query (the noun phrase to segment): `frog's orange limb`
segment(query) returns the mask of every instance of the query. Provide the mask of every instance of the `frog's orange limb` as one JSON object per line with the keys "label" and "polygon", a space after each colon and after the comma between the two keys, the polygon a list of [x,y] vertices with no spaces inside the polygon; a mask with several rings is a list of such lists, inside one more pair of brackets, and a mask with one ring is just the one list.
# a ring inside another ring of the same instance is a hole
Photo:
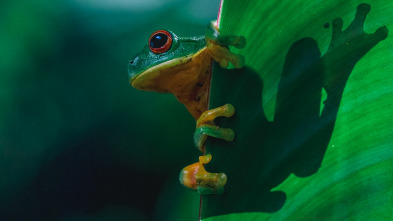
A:
{"label": "frog's orange limb", "polygon": [[235,112],[235,108],[230,104],[226,104],[224,105],[219,107],[203,112],[196,122],[197,126],[198,127],[204,124],[206,124],[214,120],[215,118],[223,116],[225,117],[229,117],[233,116]]}
{"label": "frog's orange limb", "polygon": [[222,173],[211,173],[206,171],[204,167],[204,164],[206,164],[210,162],[212,158],[211,154],[207,154],[207,155],[199,157],[199,169],[195,176],[197,184],[197,189],[198,193],[203,194],[222,194],[224,191],[224,187],[227,182],[227,178],[226,174]]}
{"label": "frog's orange limb", "polygon": [[210,162],[212,158],[211,154],[207,154],[207,155],[199,157],[199,162],[190,165],[184,168],[183,169],[180,174],[180,181],[183,185],[196,191],[201,194],[222,194],[224,191],[224,187],[227,181],[227,176],[223,173],[210,173],[205,170],[204,165]]}
{"label": "frog's orange limb", "polygon": [[197,184],[195,176],[196,172],[197,173],[200,166],[199,162],[192,164],[183,168],[181,172],[180,173],[179,179],[181,184],[191,189],[196,190],[197,190]]}
{"label": "frog's orange limb", "polygon": [[224,47],[214,43],[214,42],[208,40],[206,43],[208,51],[209,51],[210,55],[215,61],[219,63],[221,67],[225,68],[229,66],[229,62],[232,63],[235,68],[241,68],[244,66],[245,62],[245,58],[241,55],[235,54],[230,51],[227,47]]}
{"label": "frog's orange limb", "polygon": [[220,107],[203,112],[199,118],[198,118],[196,126],[196,130],[194,134],[194,141],[195,145],[199,150],[203,151],[205,142],[208,136],[223,139],[227,141],[232,141],[235,135],[232,129],[225,128],[221,128],[215,125],[213,121],[215,118],[223,116],[228,117],[233,116],[235,112],[235,108],[231,104],[227,104]]}

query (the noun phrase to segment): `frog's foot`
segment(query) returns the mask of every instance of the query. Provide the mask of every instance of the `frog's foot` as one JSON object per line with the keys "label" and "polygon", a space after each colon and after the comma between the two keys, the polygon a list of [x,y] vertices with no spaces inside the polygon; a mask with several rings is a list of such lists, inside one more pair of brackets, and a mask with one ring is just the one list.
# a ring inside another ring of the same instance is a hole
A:
{"label": "frog's foot", "polygon": [[195,176],[199,169],[199,162],[198,162],[185,167],[184,167],[180,173],[179,178],[181,184],[187,187],[196,191],[197,189],[197,184]]}
{"label": "frog's foot", "polygon": [[218,28],[214,26],[215,25],[211,23],[206,34],[206,42],[207,48],[211,56],[215,61],[219,63],[221,67],[225,68],[228,67],[229,63],[232,63],[235,68],[241,68],[245,65],[245,60],[243,56],[230,52],[228,46],[233,46],[237,48],[242,48],[246,45],[246,40],[244,36],[224,35],[220,34],[220,32]]}
{"label": "frog's foot", "polygon": [[207,48],[209,52],[211,57],[217,62],[219,63],[221,67],[225,68],[229,66],[229,62],[233,64],[234,67],[239,69],[243,67],[245,63],[245,58],[241,55],[235,54],[229,51],[230,50],[226,47],[225,47],[215,44],[212,42],[207,41]]}
{"label": "frog's foot", "polygon": [[227,178],[226,174],[222,173],[211,173],[206,171],[204,167],[204,164],[206,164],[210,162],[212,158],[211,154],[207,154],[207,155],[199,157],[199,168],[195,176],[196,181],[197,185],[197,189],[198,193],[203,194],[222,194],[224,191],[224,187],[227,182]]}
{"label": "frog's foot", "polygon": [[184,168],[181,172],[179,177],[181,184],[187,187],[196,191],[200,194],[222,194],[224,191],[224,187],[227,181],[227,176],[223,173],[210,173],[205,170],[204,165],[210,162],[213,157],[209,154],[207,155],[199,157],[199,162],[188,166]]}
{"label": "frog's foot", "polygon": [[246,40],[244,36],[226,35],[221,34],[219,29],[216,26],[214,21],[208,25],[207,31],[205,37],[207,42],[208,41],[212,42],[215,44],[226,47],[230,45],[240,49],[241,48],[243,48],[246,44]]}
{"label": "frog's foot", "polygon": [[233,141],[235,135],[232,129],[225,128],[221,128],[215,125],[213,121],[215,118],[223,116],[226,117],[232,117],[235,111],[234,107],[230,104],[227,104],[220,107],[203,112],[197,121],[196,130],[194,134],[194,139],[195,145],[199,150],[203,151],[204,145],[208,135],[217,138],[223,139],[227,141]]}

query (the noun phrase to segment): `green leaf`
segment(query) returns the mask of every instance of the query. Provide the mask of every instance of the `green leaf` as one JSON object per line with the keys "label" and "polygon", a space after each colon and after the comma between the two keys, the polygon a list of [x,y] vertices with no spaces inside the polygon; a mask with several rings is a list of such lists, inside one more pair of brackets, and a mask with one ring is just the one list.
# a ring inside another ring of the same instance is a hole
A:
{"label": "green leaf", "polygon": [[225,194],[203,196],[201,211],[203,220],[317,220],[373,219],[386,220],[392,219],[393,197],[392,185],[393,181],[393,61],[393,41],[391,35],[393,28],[393,2],[389,0],[369,1],[363,2],[355,0],[345,1],[333,0],[329,1],[295,0],[291,1],[255,0],[243,1],[225,0],[222,6],[219,25],[223,34],[242,35],[247,38],[247,46],[241,50],[232,50],[245,56],[247,66],[240,70],[224,70],[215,65],[213,72],[209,109],[228,103],[233,104],[236,109],[235,117],[217,119],[216,124],[224,128],[232,128],[236,134],[235,142],[230,143],[216,139],[207,139],[206,151],[213,156],[212,162],[206,165],[207,170],[213,172],[224,172],[229,176]]}

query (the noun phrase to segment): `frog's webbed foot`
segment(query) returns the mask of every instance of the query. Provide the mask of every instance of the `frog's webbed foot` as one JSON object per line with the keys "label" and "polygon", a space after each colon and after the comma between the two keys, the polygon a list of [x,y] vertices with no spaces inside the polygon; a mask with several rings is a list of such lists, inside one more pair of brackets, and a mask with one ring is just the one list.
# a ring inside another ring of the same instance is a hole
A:
{"label": "frog's webbed foot", "polygon": [[213,157],[209,154],[207,155],[199,157],[199,162],[193,164],[186,167],[181,171],[179,179],[181,183],[187,187],[197,191],[200,194],[222,194],[224,191],[224,187],[227,181],[227,176],[223,173],[210,173],[205,170],[204,165],[210,162]]}
{"label": "frog's webbed foot", "polygon": [[227,141],[232,141],[235,135],[233,130],[228,128],[221,128],[215,125],[213,121],[215,118],[223,116],[226,117],[232,117],[235,111],[234,107],[230,104],[226,104],[222,106],[203,112],[197,121],[196,130],[194,134],[194,139],[195,145],[199,150],[203,151],[204,145],[208,135],[217,138],[223,139]]}
{"label": "frog's webbed foot", "polygon": [[233,46],[240,49],[244,47],[246,43],[246,40],[244,36],[224,35],[220,34],[219,29],[211,22],[207,29],[206,38],[206,42],[207,48],[211,56],[214,60],[220,64],[220,66],[224,68],[228,67],[229,63],[232,63],[235,68],[242,68],[245,63],[245,58],[241,55],[233,53],[229,50],[228,46]]}

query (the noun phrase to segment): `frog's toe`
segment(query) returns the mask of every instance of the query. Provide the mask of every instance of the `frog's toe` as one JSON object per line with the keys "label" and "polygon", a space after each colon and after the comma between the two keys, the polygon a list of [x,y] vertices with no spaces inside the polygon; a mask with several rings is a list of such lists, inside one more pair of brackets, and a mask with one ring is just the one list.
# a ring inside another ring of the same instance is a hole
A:
{"label": "frog's toe", "polygon": [[227,184],[227,177],[225,173],[209,173],[205,175],[207,176],[197,178],[197,193],[205,195],[210,194],[214,194],[219,195],[223,193],[225,188],[224,189],[226,182]]}
{"label": "frog's toe", "polygon": [[197,183],[197,187],[196,189],[198,193],[203,194],[222,194],[224,191],[224,186],[225,186],[227,182],[227,178],[226,174],[222,173],[211,173],[206,171],[204,167],[204,164],[206,164],[210,162],[212,158],[211,154],[207,154],[207,155],[199,157],[199,167],[198,171],[195,175],[196,185]]}
{"label": "frog's toe", "polygon": [[208,41],[207,43],[207,47],[209,51],[211,56],[214,60],[220,64],[220,66],[226,68],[229,64],[229,62],[232,63],[235,68],[242,68],[245,64],[245,58],[241,55],[233,53],[226,47],[215,44],[212,42]]}
{"label": "frog's toe", "polygon": [[[221,67],[225,68],[228,67],[228,62],[232,63],[234,67],[238,69],[242,68],[245,64],[245,60],[244,56],[237,54],[235,54],[231,52],[228,50],[229,51],[225,54],[225,58],[224,58],[226,66],[222,66],[221,63],[222,60],[219,61]],[[220,58],[216,59],[219,60],[219,59]]]}
{"label": "frog's toe", "polygon": [[194,134],[194,139],[195,145],[198,149],[202,151],[206,140],[208,136],[226,140],[227,141],[233,141],[235,136],[234,130],[227,128],[221,128],[217,126],[213,122],[215,118],[220,117],[229,117],[233,116],[235,112],[235,108],[230,104],[225,104],[225,105],[203,112],[197,121],[197,125],[196,130]]}
{"label": "frog's toe", "polygon": [[245,64],[245,60],[244,56],[240,55],[236,55],[235,59],[232,59],[234,60],[230,62],[234,65],[234,67],[238,69],[242,68]]}
{"label": "frog's toe", "polygon": [[219,63],[220,67],[225,68],[227,68],[229,65],[229,61],[224,59],[220,60]]}
{"label": "frog's toe", "polygon": [[207,138],[207,136],[209,136],[221,139],[228,141],[233,141],[235,136],[235,134],[233,130],[229,128],[221,128],[215,125],[202,125],[197,128],[194,134],[194,138],[195,146],[201,151]]}

